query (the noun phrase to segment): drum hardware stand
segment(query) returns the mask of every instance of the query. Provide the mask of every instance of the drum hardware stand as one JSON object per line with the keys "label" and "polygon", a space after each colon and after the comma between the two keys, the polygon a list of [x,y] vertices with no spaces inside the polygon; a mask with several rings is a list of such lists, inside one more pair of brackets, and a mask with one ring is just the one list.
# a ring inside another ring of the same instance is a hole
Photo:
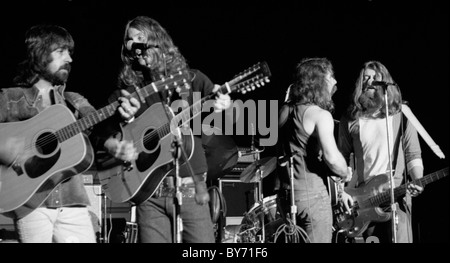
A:
{"label": "drum hardware stand", "polygon": [[290,183],[291,189],[290,200],[291,206],[290,208],[291,218],[293,226],[296,226],[296,222],[297,206],[295,205],[294,186],[294,176],[293,159],[293,155],[292,157],[291,155],[289,164],[290,174]]}
{"label": "drum hardware stand", "polygon": [[[288,218],[289,225],[284,224],[279,227],[276,232],[275,243],[281,231],[285,232],[285,238],[288,242],[288,236],[293,236],[294,240],[290,239],[292,243],[297,243],[299,235],[305,236],[305,242],[309,239],[307,233],[301,227],[297,226],[296,222],[297,206],[295,205],[294,180],[294,171],[293,160],[294,156],[300,153],[300,151],[296,151],[291,153],[289,157],[289,168],[290,190],[290,218]],[[286,156],[279,158],[281,159],[285,159],[288,157]]]}
{"label": "drum hardware stand", "polygon": [[[260,241],[261,243],[265,243],[265,213],[268,211],[264,203],[262,187],[262,180],[263,176],[262,175],[263,171],[258,167],[257,168],[257,176],[258,184],[257,182],[258,187],[258,191],[257,196],[260,198],[258,199],[254,199],[259,201],[257,203],[261,204],[262,210],[260,221],[261,223],[261,237]],[[259,155],[257,158],[259,159]]]}
{"label": "drum hardware stand", "polygon": [[[257,182],[254,186],[258,188],[255,192],[255,200],[257,200],[257,203],[261,204],[262,209],[262,213],[260,221],[261,223],[261,236],[260,241],[261,243],[265,243],[265,219],[264,219],[267,209],[265,206],[263,196],[263,185],[262,181],[263,177],[263,172],[260,168],[261,164],[256,167],[257,178]],[[251,151],[255,152],[254,155],[256,161],[260,161],[260,155],[258,151],[255,151],[255,138],[254,140],[255,132],[253,123],[251,124],[252,130],[252,131]]]}

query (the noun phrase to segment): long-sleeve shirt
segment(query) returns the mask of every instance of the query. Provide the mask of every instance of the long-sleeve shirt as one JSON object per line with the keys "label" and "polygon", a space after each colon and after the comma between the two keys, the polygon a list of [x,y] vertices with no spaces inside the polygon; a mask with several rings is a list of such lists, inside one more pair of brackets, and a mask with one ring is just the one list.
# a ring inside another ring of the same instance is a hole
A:
{"label": "long-sleeve shirt", "polygon": [[[7,88],[0,90],[0,123],[25,121],[32,118],[49,107],[44,105],[42,97],[39,93],[39,89],[34,86],[29,88],[19,87]],[[58,207],[78,205],[89,205],[89,199],[86,192],[81,175],[77,174],[69,178],[56,186],[50,194],[41,205],[42,206],[55,208]],[[65,85],[56,87],[52,93],[51,98],[55,104],[61,104],[67,106],[66,99],[70,97],[71,103],[75,108],[73,113],[76,119],[95,110],[83,96],[77,93],[71,92],[64,92]],[[53,187],[50,184],[44,188]],[[54,122],[59,122],[55,118]],[[14,135],[20,135],[20,132]],[[1,136],[5,136],[3,133]]]}

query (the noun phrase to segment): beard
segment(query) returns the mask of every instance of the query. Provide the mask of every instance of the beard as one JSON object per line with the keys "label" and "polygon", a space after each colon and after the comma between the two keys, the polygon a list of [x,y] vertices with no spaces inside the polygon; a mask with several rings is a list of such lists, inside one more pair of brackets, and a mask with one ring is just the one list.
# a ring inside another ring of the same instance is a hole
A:
{"label": "beard", "polygon": [[66,65],[61,66],[57,71],[53,73],[51,72],[47,69],[42,75],[42,77],[54,85],[62,85],[66,83],[69,76],[71,70],[71,66],[70,64],[66,64]]}
{"label": "beard", "polygon": [[373,112],[381,108],[384,104],[384,100],[383,93],[381,88],[375,89],[375,92],[371,92],[369,88],[365,88],[358,101],[362,106],[365,111],[369,113]]}

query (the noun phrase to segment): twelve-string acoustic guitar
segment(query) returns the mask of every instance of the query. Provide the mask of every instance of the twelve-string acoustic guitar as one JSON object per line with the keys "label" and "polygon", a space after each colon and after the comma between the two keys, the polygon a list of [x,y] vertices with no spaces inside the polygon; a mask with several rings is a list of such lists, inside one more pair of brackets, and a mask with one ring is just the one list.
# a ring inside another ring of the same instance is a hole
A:
{"label": "twelve-string acoustic guitar", "polygon": [[[172,147],[174,131],[181,133],[184,149],[189,160],[192,155],[194,147],[193,132],[187,123],[202,112],[202,105],[208,100],[213,100],[218,93],[227,94],[236,91],[245,93],[263,85],[269,81],[270,73],[268,66],[265,62],[260,62],[237,75],[231,80],[222,85],[219,90],[196,101],[190,106],[185,108],[176,115],[161,103],[156,103],[151,106],[131,123],[122,129],[124,139],[134,141],[139,155],[136,160],[131,162],[131,165],[118,162],[114,163],[102,170],[98,169],[98,176],[107,196],[113,201],[118,203],[129,202],[133,204],[139,204],[152,196],[169,172],[174,169]],[[180,157],[180,165],[187,161]],[[168,119],[166,113],[171,114]]]}

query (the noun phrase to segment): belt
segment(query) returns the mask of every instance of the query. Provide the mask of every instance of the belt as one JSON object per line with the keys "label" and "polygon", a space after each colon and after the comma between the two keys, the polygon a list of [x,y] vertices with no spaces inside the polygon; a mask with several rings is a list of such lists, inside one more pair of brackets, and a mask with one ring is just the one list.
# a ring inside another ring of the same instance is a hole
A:
{"label": "belt", "polygon": [[[162,197],[175,197],[176,193],[176,189],[174,185],[174,178],[171,176],[167,176],[160,185],[155,193],[155,198]],[[192,177],[183,177],[185,178],[180,178],[181,183],[180,190],[181,193],[183,198],[188,197],[186,198],[190,198],[194,197],[195,193],[195,185],[193,181]]]}
{"label": "belt", "polygon": [[[176,189],[171,187],[167,187],[161,186],[155,193],[155,198],[164,197],[175,197],[176,193]],[[195,186],[193,185],[181,185],[179,189],[181,193],[183,198],[193,198],[195,195]]]}
{"label": "belt", "polygon": [[[174,177],[172,176],[168,176],[166,177],[165,177],[161,184],[161,186],[172,188],[175,186],[174,179]],[[193,178],[191,177],[182,177],[184,178],[180,178],[180,183],[181,185],[185,185],[194,184]]]}

